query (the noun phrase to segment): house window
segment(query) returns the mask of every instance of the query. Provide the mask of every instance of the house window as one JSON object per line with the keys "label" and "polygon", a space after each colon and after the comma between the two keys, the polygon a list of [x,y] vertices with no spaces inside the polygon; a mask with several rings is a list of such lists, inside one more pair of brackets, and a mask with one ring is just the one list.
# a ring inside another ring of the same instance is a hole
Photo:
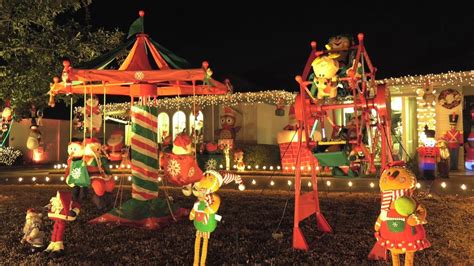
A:
{"label": "house window", "polygon": [[181,111],[176,111],[178,112],[175,112],[172,119],[173,127],[173,141],[179,133],[182,133],[186,128],[186,117],[185,113]]}
{"label": "house window", "polygon": [[204,116],[202,112],[200,111],[199,111],[197,116],[195,117],[193,113],[189,114],[189,134],[193,134],[193,130],[196,130],[196,135],[198,136],[202,135],[202,128],[204,125]]}
{"label": "house window", "polygon": [[158,116],[157,121],[158,119],[158,134],[157,139],[159,143],[162,143],[165,138],[169,135],[170,131],[170,122],[168,114],[164,112],[161,112]]}

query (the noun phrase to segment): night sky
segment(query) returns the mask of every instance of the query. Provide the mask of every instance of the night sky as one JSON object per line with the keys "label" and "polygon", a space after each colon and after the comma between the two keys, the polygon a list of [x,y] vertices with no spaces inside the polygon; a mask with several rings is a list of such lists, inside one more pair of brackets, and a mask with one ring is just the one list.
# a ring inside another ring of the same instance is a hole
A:
{"label": "night sky", "polygon": [[93,26],[109,29],[118,28],[127,33],[129,25],[137,18],[139,9],[145,10],[145,30],[153,39],[198,67],[203,60],[209,61],[217,79],[229,78],[238,91],[249,91],[271,89],[285,89],[291,91],[298,89],[293,77],[301,73],[310,50],[309,43],[313,40],[318,42],[320,50],[330,36],[346,33],[356,36],[358,32],[364,32],[367,51],[377,69],[377,79],[407,75],[448,72],[474,69],[474,17],[471,10],[465,6],[448,3],[433,8],[431,4],[416,6],[415,5],[394,7],[381,5],[375,6],[358,1],[359,6],[317,1],[310,5],[293,1],[287,1],[291,4],[281,5],[276,2],[262,6],[260,2],[255,1],[259,6],[244,4],[240,1],[221,1],[223,4],[213,4],[203,1],[193,4],[181,1],[167,1],[177,5],[171,5],[162,1],[125,1],[115,2],[95,0],[89,8]]}

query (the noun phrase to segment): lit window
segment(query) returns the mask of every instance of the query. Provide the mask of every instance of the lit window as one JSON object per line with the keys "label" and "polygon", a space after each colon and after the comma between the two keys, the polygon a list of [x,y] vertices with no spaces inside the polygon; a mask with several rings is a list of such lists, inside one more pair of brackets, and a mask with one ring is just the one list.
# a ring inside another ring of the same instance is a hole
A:
{"label": "lit window", "polygon": [[163,112],[159,114],[157,119],[158,121],[158,134],[157,139],[159,143],[162,143],[163,141],[169,134],[170,127],[169,122],[169,117],[167,113]]}
{"label": "lit window", "polygon": [[177,111],[173,116],[172,120],[173,126],[173,140],[175,139],[176,135],[183,132],[186,128],[186,117],[185,113],[181,111]]}
{"label": "lit window", "polygon": [[202,133],[203,124],[204,120],[203,118],[203,114],[200,110],[196,118],[192,112],[191,113],[189,117],[189,133],[191,134],[193,133],[193,129],[197,131],[197,135],[201,135]]}

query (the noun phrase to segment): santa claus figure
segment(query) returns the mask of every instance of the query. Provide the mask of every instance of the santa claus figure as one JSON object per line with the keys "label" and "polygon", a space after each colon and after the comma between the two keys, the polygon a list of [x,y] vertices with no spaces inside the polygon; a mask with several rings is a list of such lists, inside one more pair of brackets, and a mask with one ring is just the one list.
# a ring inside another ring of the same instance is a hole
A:
{"label": "santa claus figure", "polygon": [[88,189],[90,185],[90,177],[88,172],[87,167],[83,159],[84,153],[84,148],[81,142],[71,142],[68,146],[68,154],[67,167],[65,170],[66,184],[73,188],[72,196],[74,201],[81,202],[86,197]]}
{"label": "santa claus figure", "polygon": [[85,113],[84,118],[84,126],[88,132],[98,133],[100,131],[102,124],[102,115],[99,108],[99,101],[97,97],[98,96],[93,95],[93,97],[89,98],[86,100],[86,104],[84,112]]}
{"label": "santa claus figure", "polygon": [[122,159],[122,155],[121,153],[124,146],[124,135],[123,131],[119,130],[114,130],[107,141],[107,147],[108,157],[110,161],[114,161],[114,162],[123,160]]}
{"label": "santa claus figure", "polygon": [[94,192],[93,201],[99,210],[104,210],[111,206],[110,205],[112,201],[112,193],[114,189],[115,185],[114,180],[111,175],[107,159],[103,152],[102,147],[98,139],[90,138],[91,139],[86,139],[85,143],[84,160],[87,166],[87,170],[89,174],[91,181],[91,185]]}
{"label": "santa claus figure", "polygon": [[198,165],[194,152],[193,144],[190,136],[185,133],[182,133],[177,135],[173,143],[172,153],[164,153],[163,160],[164,177],[170,182],[176,185],[183,186],[188,185],[194,182],[199,181],[202,177],[202,172]]}
{"label": "santa claus figure", "polygon": [[24,235],[20,242],[23,244],[27,244],[30,248],[29,252],[36,252],[43,248],[44,233],[43,230],[43,215],[34,209],[30,208],[27,211],[25,224],[23,230]]}
{"label": "santa claus figure", "polygon": [[54,224],[50,243],[44,252],[50,257],[55,257],[62,256],[64,253],[63,235],[66,228],[66,222],[73,221],[75,220],[80,211],[80,204],[72,200],[72,194],[69,192],[60,192],[58,191],[55,197],[52,197],[49,204],[47,206],[49,210],[48,215],[49,218],[54,221]]}

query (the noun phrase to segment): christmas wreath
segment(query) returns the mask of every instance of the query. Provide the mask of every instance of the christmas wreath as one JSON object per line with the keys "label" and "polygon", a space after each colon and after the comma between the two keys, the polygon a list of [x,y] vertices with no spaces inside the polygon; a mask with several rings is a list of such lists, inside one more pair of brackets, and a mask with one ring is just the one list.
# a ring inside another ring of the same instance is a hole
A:
{"label": "christmas wreath", "polygon": [[454,89],[445,89],[439,94],[438,99],[439,104],[445,108],[450,109],[451,109],[457,106],[461,103],[462,97],[460,93],[456,90]]}

